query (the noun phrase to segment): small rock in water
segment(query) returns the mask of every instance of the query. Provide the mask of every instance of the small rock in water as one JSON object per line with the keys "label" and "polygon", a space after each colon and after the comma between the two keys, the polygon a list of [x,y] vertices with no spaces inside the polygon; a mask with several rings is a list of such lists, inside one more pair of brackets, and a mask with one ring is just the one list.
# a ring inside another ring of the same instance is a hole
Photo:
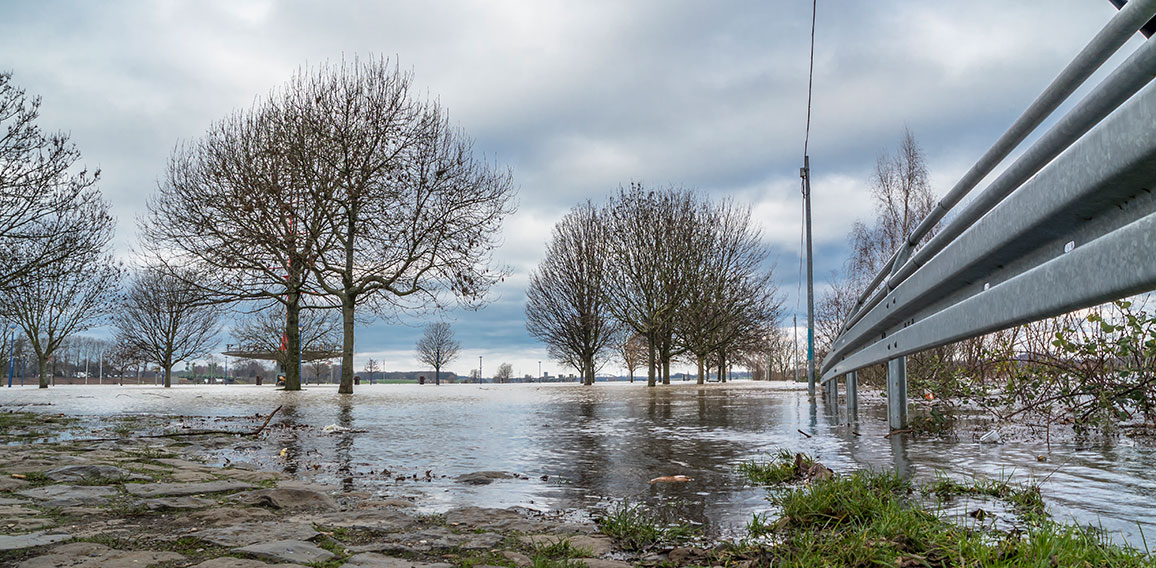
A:
{"label": "small rock in water", "polygon": [[459,482],[474,485],[484,485],[492,483],[495,479],[509,479],[515,477],[509,473],[496,471],[482,471],[465,474],[455,479]]}

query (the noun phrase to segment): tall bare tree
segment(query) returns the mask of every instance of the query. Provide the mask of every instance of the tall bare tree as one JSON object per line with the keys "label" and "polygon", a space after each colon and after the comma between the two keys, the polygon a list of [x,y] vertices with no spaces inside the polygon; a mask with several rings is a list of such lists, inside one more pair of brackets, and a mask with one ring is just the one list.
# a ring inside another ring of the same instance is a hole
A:
{"label": "tall bare tree", "polygon": [[635,182],[628,188],[621,189],[605,208],[605,217],[609,235],[608,258],[610,262],[604,282],[604,291],[611,311],[617,320],[647,340],[648,386],[655,387],[659,367],[665,371],[662,377],[665,383],[669,383],[669,360],[671,353],[674,320],[680,303],[686,271],[687,251],[685,238],[689,219],[695,207],[695,200],[689,191],[675,189],[649,190]]}
{"label": "tall bare tree", "polygon": [[328,213],[307,203],[307,193],[326,181],[317,179],[315,162],[321,142],[275,93],[246,111],[237,112],[213,125],[202,138],[176,146],[155,196],[148,202],[149,216],[141,221],[141,231],[151,263],[168,268],[175,276],[193,269],[206,278],[189,282],[221,301],[271,301],[283,305],[285,314],[286,390],[300,389],[300,310],[308,294],[307,269],[330,242],[324,230]]}
{"label": "tall bare tree", "polygon": [[[929,180],[929,174],[923,152],[912,133],[905,129],[896,152],[879,155],[871,181],[871,190],[875,203],[875,219],[869,224],[857,221],[851,232],[852,255],[845,264],[845,277],[835,279],[833,286],[818,302],[816,318],[816,356],[821,356],[829,346],[867,284],[918,225],[936,207],[936,199]],[[974,351],[984,339],[965,340],[975,345],[951,344],[907,356],[908,376],[913,389],[919,390],[951,378],[954,354],[962,348]],[[880,381],[884,375],[881,365],[860,371],[859,380],[869,383]],[[924,237],[924,242],[938,231],[938,225]]]}
{"label": "tall bare tree", "polygon": [[194,275],[175,276],[156,268],[146,268],[137,273],[113,319],[116,328],[118,342],[143,355],[147,361],[154,361],[162,368],[164,388],[172,387],[172,368],[178,363],[207,355],[217,343],[217,337],[222,327],[223,310],[220,305],[205,302],[198,289],[187,283],[198,278]]}
{"label": "tall bare tree", "polygon": [[936,205],[936,199],[930,184],[928,171],[923,153],[911,132],[906,129],[895,154],[883,154],[878,157],[871,181],[871,190],[875,203],[876,218],[871,225],[856,221],[851,234],[853,253],[847,265],[849,276],[859,290],[867,283]]}
{"label": "tall bare tree", "polygon": [[106,247],[113,224],[96,185],[100,170],[90,172],[75,167],[81,155],[66,133],[45,134],[36,124],[41,102],[39,97],[29,98],[24,91],[12,83],[10,72],[0,71],[0,294],[15,285],[15,281],[35,273],[43,276],[55,271],[67,270],[74,258],[96,256]]}
{"label": "tall bare tree", "polygon": [[435,384],[440,385],[440,369],[457,357],[461,345],[455,340],[452,329],[447,322],[436,322],[427,326],[424,334],[417,344],[418,361],[435,369]]}
{"label": "tall bare tree", "polygon": [[311,166],[315,169],[309,202],[328,221],[323,230],[333,243],[308,263],[321,289],[341,307],[343,322],[342,376],[339,393],[353,392],[354,315],[363,307],[388,317],[400,310],[418,310],[456,300],[473,307],[482,302],[491,286],[506,273],[489,265],[503,218],[514,210],[511,172],[490,165],[475,156],[470,138],[453,127],[438,102],[417,100],[410,91],[411,76],[384,60],[354,61],[320,66],[315,72],[299,72],[285,89],[284,105],[295,120],[302,122],[314,140]]}
{"label": "tall bare tree", "polygon": [[737,353],[744,346],[761,343],[766,329],[775,326],[781,316],[781,301],[776,298],[772,272],[768,264],[768,251],[760,242],[760,234],[751,223],[749,210],[723,201],[717,204],[703,203],[691,220],[688,230],[692,233],[686,254],[691,263],[684,276],[683,297],[676,326],[678,340],[686,351],[694,355],[698,368],[698,384],[704,384],[706,360],[712,353],[719,358],[720,367],[725,367],[728,353]]}
{"label": "tall bare tree", "polygon": [[609,269],[608,240],[603,218],[591,203],[587,203],[575,208],[555,225],[545,256],[535,271],[531,273],[527,291],[526,326],[529,333],[546,343],[548,351],[553,358],[578,370],[586,385],[593,385],[596,368],[606,358],[615,338],[616,327],[604,288]]}

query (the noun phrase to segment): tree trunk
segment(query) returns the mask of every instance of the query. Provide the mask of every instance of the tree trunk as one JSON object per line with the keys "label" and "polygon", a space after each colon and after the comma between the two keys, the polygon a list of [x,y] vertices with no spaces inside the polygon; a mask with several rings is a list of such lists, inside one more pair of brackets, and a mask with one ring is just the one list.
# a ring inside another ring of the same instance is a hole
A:
{"label": "tree trunk", "polygon": [[171,381],[173,363],[171,358],[161,362],[163,367],[164,375],[164,379],[163,384],[164,388],[170,388],[172,380]]}
{"label": "tree trunk", "polygon": [[670,359],[669,355],[664,355],[662,362],[663,379],[662,383],[665,385],[670,385]]}
{"label": "tree trunk", "polygon": [[342,302],[343,335],[342,362],[340,384],[338,394],[353,394],[353,383],[354,367],[353,363],[354,349],[354,305],[352,299],[344,294]]}
{"label": "tree trunk", "polygon": [[655,364],[656,354],[655,343],[652,337],[648,337],[648,380],[647,387],[656,387]]}
{"label": "tree trunk", "polygon": [[705,357],[701,356],[697,356],[698,369],[697,382],[698,385],[705,385],[704,363]]}
{"label": "tree trunk", "polygon": [[593,357],[591,354],[583,363],[583,368],[584,384],[588,386],[594,384],[594,366]]}
{"label": "tree trunk", "polygon": [[286,295],[288,300],[286,315],[286,350],[284,367],[286,379],[284,390],[289,391],[301,391],[300,370],[300,293],[295,290]]}
{"label": "tree trunk", "polygon": [[440,384],[440,363],[439,365],[435,365],[435,386],[441,385]]}
{"label": "tree trunk", "polygon": [[45,389],[49,387],[48,364],[48,358],[44,357],[38,356],[39,376],[39,388]]}

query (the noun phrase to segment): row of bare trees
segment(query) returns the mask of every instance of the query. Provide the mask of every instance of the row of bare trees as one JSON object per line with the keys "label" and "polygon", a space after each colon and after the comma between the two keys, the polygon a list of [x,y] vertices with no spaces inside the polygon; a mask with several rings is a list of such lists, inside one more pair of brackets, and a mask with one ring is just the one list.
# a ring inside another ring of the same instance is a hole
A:
{"label": "row of bare trees", "polygon": [[90,172],[78,165],[81,154],[65,133],[45,133],[36,125],[41,99],[29,96],[12,82],[10,72],[0,72],[0,317],[18,327],[35,357],[42,387],[48,387],[48,362],[67,337],[93,327],[110,313],[123,269],[107,252],[116,225],[96,185],[100,171]]}
{"label": "row of bare trees", "polygon": [[[201,138],[177,144],[140,223],[142,264],[121,298],[117,294],[126,271],[107,252],[115,225],[95,184],[99,174],[77,168],[79,153],[64,134],[46,135],[35,124],[40,104],[11,83],[9,73],[0,73],[0,302],[0,315],[20,325],[38,359],[43,384],[47,359],[66,337],[113,317],[123,347],[162,366],[168,387],[174,364],[205,354],[216,341],[223,317],[231,307],[253,316],[239,327],[239,341],[252,348],[280,352],[289,390],[299,389],[302,342],[334,348],[333,313],[340,313],[341,393],[352,393],[354,325],[358,317],[395,317],[399,312],[440,308],[453,301],[476,307],[506,271],[490,264],[502,220],[514,210],[511,173],[476,156],[470,138],[453,126],[439,102],[414,96],[411,75],[382,59],[352,60],[299,71],[289,82],[260,101],[213,124]],[[270,314],[281,316],[271,331]]]}
{"label": "row of bare trees", "polygon": [[622,356],[632,377],[642,358],[648,370],[648,385],[669,384],[671,360],[686,355],[697,361],[701,384],[708,359],[716,356],[719,369],[725,368],[728,358],[750,350],[764,351],[767,335],[777,326],[781,310],[765,249],[746,209],[729,202],[713,203],[688,190],[674,188],[652,189],[633,183],[600,207],[588,202],[577,207],[556,224],[544,258],[531,276],[527,293],[526,324],[529,332],[545,343],[552,357],[579,370],[586,384],[593,384],[595,371],[613,354]]}

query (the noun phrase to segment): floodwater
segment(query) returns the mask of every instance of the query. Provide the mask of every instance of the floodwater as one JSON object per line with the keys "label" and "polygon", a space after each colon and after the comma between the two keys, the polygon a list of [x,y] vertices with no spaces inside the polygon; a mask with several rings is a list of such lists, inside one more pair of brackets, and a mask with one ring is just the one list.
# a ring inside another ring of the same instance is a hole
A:
{"label": "floodwater", "polygon": [[[879,394],[863,395],[859,420],[849,426],[821,402],[811,406],[804,385],[741,382],[702,386],[684,383],[650,389],[639,383],[488,385],[362,385],[352,397],[338,395],[331,385],[291,393],[255,386],[105,387],[6,388],[0,394],[0,407],[84,416],[93,430],[117,415],[171,415],[171,423],[250,430],[281,405],[268,430],[271,444],[257,444],[241,439],[227,449],[207,451],[220,464],[246,462],[386,498],[413,498],[424,511],[436,512],[467,505],[531,508],[590,516],[622,502],[643,503],[676,519],[702,523],[714,536],[740,536],[753,514],[771,511],[764,489],[748,485],[734,470],[742,461],[763,459],[781,448],[809,453],[839,473],[862,467],[895,468],[918,479],[933,479],[937,471],[959,478],[977,477],[1039,482],[1053,518],[1103,528],[1114,539],[1142,547],[1142,537],[1156,534],[1156,449],[1122,440],[1112,444],[1053,443],[1049,453],[1042,439],[979,445],[969,433],[954,440],[886,438],[885,406]],[[457,476],[478,471],[505,471],[519,476],[476,487],[457,482]],[[662,475],[687,475],[693,482],[650,485],[649,480]]]}

